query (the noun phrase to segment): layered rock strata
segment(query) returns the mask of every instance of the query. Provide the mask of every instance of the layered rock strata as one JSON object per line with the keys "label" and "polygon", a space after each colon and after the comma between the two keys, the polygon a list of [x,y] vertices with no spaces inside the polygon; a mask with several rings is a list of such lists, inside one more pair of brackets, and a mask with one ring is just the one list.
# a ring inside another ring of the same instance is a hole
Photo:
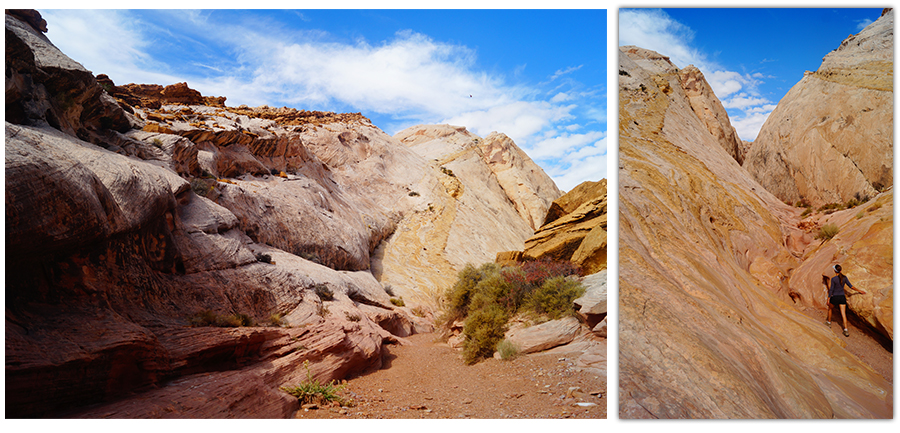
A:
{"label": "layered rock strata", "polygon": [[852,199],[863,200],[893,185],[892,147],[893,143],[893,9],[886,9],[880,18],[860,32],[845,39],[838,48],[825,56],[818,70],[807,73],[785,96],[766,120],[743,165],[752,176],[781,200],[792,203],[804,200],[816,206],[828,203],[846,203]]}
{"label": "layered rock strata", "polygon": [[[779,295],[793,269],[801,264],[805,235],[798,227],[798,211],[786,205],[751,178],[723,148],[704,119],[698,117],[682,84],[683,74],[664,55],[636,47],[621,47],[619,58],[620,231],[619,250],[619,325],[620,417],[629,418],[892,418],[893,388],[880,375],[843,348],[843,344],[821,324],[796,310],[789,299]],[[728,131],[731,125],[723,124],[719,129]]]}
{"label": "layered rock strata", "polygon": [[586,181],[552,202],[544,218],[544,224],[525,242],[524,251],[506,251],[497,254],[495,261],[503,265],[507,265],[526,260],[555,260],[570,261],[580,266],[585,274],[593,274],[606,268],[607,238],[607,201],[606,178],[596,182]]}
{"label": "layered rock strata", "polygon": [[[306,380],[305,360],[318,381],[341,379],[380,366],[383,344],[402,344],[404,336],[432,329],[428,317],[394,305],[383,283],[394,274],[377,267],[419,254],[418,271],[453,274],[465,262],[478,262],[527,238],[532,232],[485,162],[455,165],[454,177],[375,127],[359,113],[336,114],[267,107],[223,107],[224,98],[206,98],[184,85],[162,87],[135,85],[148,95],[116,101],[103,88],[116,85],[94,75],[59,51],[40,31],[40,20],[7,14],[6,200],[6,412],[9,417],[75,416],[90,417],[285,417],[298,408],[297,400],[277,389]],[[416,249],[379,250],[378,245],[408,227],[418,227]],[[229,328],[197,325],[213,322],[244,326]],[[399,290],[414,294],[417,286],[398,283]]]}

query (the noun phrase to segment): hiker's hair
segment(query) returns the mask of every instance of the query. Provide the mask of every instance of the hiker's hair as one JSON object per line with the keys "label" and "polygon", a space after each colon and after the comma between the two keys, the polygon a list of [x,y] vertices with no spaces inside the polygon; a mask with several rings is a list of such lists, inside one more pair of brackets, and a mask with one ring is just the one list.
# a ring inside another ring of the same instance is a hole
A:
{"label": "hiker's hair", "polygon": [[841,271],[842,271],[842,267],[838,264],[834,264],[833,268],[838,275],[839,279],[840,283],[841,282],[842,286],[848,283],[847,282],[846,276],[843,275]]}

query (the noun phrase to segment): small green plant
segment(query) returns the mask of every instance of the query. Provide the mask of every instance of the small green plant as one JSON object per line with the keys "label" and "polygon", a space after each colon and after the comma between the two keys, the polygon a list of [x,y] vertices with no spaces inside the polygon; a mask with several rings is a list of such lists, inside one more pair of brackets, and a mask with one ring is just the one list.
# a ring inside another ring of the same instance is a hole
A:
{"label": "small green plant", "polygon": [[858,206],[860,204],[859,200],[855,198],[851,198],[845,205],[845,208],[848,209]]}
{"label": "small green plant", "polygon": [[398,297],[400,298],[391,298],[390,301],[393,305],[400,307],[404,307],[405,306],[405,302],[403,301],[402,297]]}
{"label": "small green plant", "polygon": [[497,348],[502,360],[511,360],[518,356],[520,351],[518,347],[508,339],[503,339],[498,343]]}
{"label": "small green plant", "polygon": [[421,306],[417,306],[413,308],[412,307],[411,312],[412,314],[418,317],[423,317],[423,319],[426,315],[426,311]]}
{"label": "small green plant", "polygon": [[272,326],[279,327],[285,324],[283,317],[280,313],[274,313],[269,316],[269,325]]}
{"label": "small green plant", "polygon": [[492,356],[498,343],[502,340],[507,329],[507,322],[509,317],[504,309],[495,303],[485,304],[476,297],[476,308],[466,319],[464,323],[464,333],[466,337],[463,343],[463,356],[465,363],[471,365],[484,358]]}
{"label": "small green plant", "polygon": [[281,387],[280,389],[297,398],[301,405],[308,404],[327,404],[333,402],[346,406],[352,405],[352,400],[345,399],[337,394],[344,389],[345,385],[335,385],[333,380],[327,384],[322,384],[312,376],[309,367],[309,361],[305,359],[304,363],[307,373],[307,380],[299,385],[291,387]]}
{"label": "small green plant", "polygon": [[151,140],[151,144],[155,147],[160,148],[162,148],[163,143],[162,142],[159,138],[154,138]]}
{"label": "small green plant", "polygon": [[860,213],[856,214],[856,219],[860,219],[864,216],[864,212],[858,212]]}
{"label": "small green plant", "polygon": [[451,177],[455,177],[455,175],[452,170],[449,169],[445,167],[441,166],[440,169],[442,173]]}
{"label": "small green plant", "polygon": [[361,316],[360,316],[356,314],[352,314],[349,312],[345,312],[345,315],[348,320],[354,322],[358,322],[361,320]]}
{"label": "small green plant", "polygon": [[415,191],[410,191],[408,195],[411,197],[417,197],[421,195],[419,193]]}
{"label": "small green plant", "polygon": [[190,181],[192,190],[198,195],[204,197],[209,197],[210,193],[212,193],[216,185],[216,181],[208,179],[195,178]]}
{"label": "small green plant", "polygon": [[256,260],[259,262],[267,263],[271,264],[272,263],[271,256],[270,254],[261,253],[257,253],[256,256]]}
{"label": "small green plant", "polygon": [[574,314],[573,301],[584,294],[585,288],[580,282],[569,278],[559,276],[545,280],[539,288],[531,292],[526,299],[524,307],[533,311],[539,314],[547,315],[550,319],[557,319],[565,315]]}
{"label": "small green plant", "polygon": [[880,203],[876,203],[865,210],[868,212],[872,212],[881,208],[882,206],[882,204]]}
{"label": "small green plant", "polygon": [[839,232],[839,228],[835,224],[831,223],[832,224],[827,224],[821,227],[814,239],[830,240]]}
{"label": "small green plant", "polygon": [[801,214],[800,217],[802,218],[804,218],[813,212],[811,207],[807,207]]}
{"label": "small green plant", "polygon": [[819,207],[818,211],[820,212],[824,212],[826,215],[834,212],[838,210],[842,209],[843,205],[839,203],[829,203]]}
{"label": "small green plant", "polygon": [[320,283],[314,285],[314,290],[320,299],[324,301],[330,301],[334,299],[334,294],[332,290],[325,284]]}
{"label": "small green plant", "polygon": [[196,327],[208,326],[223,327],[230,327],[253,326],[254,322],[250,316],[246,314],[240,313],[224,316],[220,316],[209,310],[205,310],[196,314],[189,319],[191,326]]}

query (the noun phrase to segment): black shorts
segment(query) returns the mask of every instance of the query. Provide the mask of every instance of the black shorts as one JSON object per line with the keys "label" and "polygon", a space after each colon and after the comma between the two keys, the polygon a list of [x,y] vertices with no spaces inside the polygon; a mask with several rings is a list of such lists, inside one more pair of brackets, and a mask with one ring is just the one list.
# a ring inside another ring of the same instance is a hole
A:
{"label": "black shorts", "polygon": [[833,305],[845,305],[847,304],[845,295],[835,295],[830,298],[829,302]]}

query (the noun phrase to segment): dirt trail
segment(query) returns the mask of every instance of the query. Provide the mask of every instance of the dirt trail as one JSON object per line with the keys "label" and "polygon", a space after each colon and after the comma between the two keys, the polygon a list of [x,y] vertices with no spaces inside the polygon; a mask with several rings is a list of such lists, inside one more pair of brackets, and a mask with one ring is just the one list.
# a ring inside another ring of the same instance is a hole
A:
{"label": "dirt trail", "polygon": [[[889,339],[875,334],[856,322],[848,313],[848,325],[849,337],[843,336],[842,322],[839,310],[835,308],[830,329],[836,336],[846,343],[846,349],[883,376],[889,383],[893,384],[893,364],[892,343]],[[815,319],[824,327],[829,327],[825,324],[826,310],[807,307],[800,310],[805,314]]]}
{"label": "dirt trail", "polygon": [[[486,419],[509,418],[606,418],[607,408],[606,377],[572,369],[572,354],[534,354],[519,357],[511,361],[488,359],[472,366],[465,366],[459,352],[435,341],[436,334],[419,334],[407,338],[408,344],[387,346],[383,367],[379,370],[349,380],[342,394],[356,401],[354,408],[328,407],[313,409],[299,409],[294,418],[477,418]],[[581,392],[576,398],[565,398],[569,388],[579,387]]]}

